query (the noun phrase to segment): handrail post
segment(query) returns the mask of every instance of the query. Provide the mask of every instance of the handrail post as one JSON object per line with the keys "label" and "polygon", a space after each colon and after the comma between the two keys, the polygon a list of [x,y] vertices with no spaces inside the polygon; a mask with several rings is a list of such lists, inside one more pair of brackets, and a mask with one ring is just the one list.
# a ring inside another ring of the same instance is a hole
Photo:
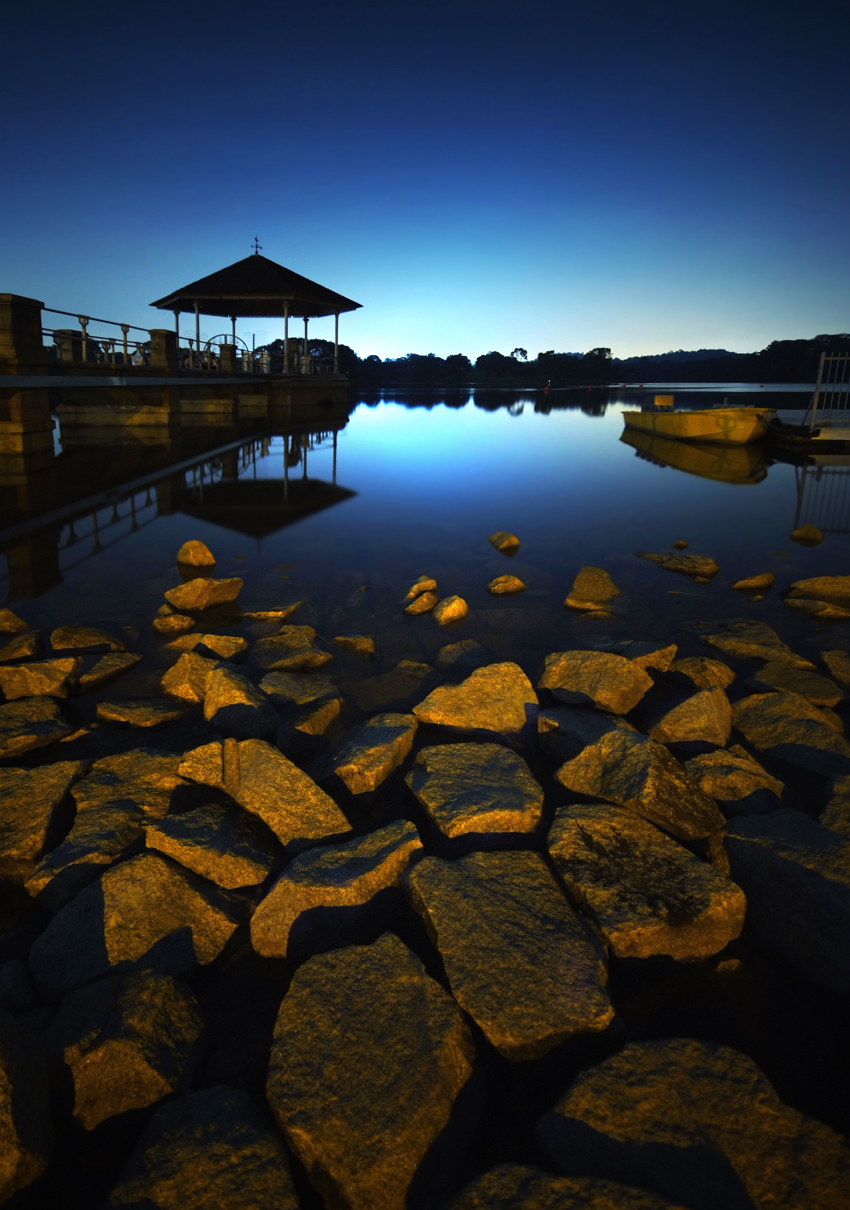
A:
{"label": "handrail post", "polygon": [[825,349],[821,354],[815,392],[812,403],[812,418],[810,426],[810,431],[814,429],[815,425],[815,420],[819,398],[825,361],[826,355]]}

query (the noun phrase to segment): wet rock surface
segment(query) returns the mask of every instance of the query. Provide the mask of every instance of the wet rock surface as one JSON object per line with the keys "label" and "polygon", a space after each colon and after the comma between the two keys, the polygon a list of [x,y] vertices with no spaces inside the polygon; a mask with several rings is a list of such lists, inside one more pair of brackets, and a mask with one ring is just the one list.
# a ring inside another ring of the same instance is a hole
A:
{"label": "wet rock surface", "polygon": [[[278,727],[278,717],[266,696],[249,681],[247,677],[227,666],[220,666],[211,672],[204,697],[204,717],[221,734],[241,739],[262,738],[271,734]],[[194,658],[185,655],[182,659]]]}
{"label": "wet rock surface", "polygon": [[303,705],[337,695],[338,691],[334,683],[315,676],[278,671],[267,673],[262,679],[259,687],[274,704],[295,705]]}
{"label": "wet rock surface", "polygon": [[468,614],[469,610],[467,602],[462,598],[456,595],[452,595],[441,600],[431,610],[433,616],[440,625],[446,625],[460,620]]}
{"label": "wet rock surface", "polygon": [[109,653],[104,655],[90,668],[79,676],[77,683],[77,688],[80,693],[85,693],[98,688],[128,671],[139,663],[142,658],[139,654],[127,653]]}
{"label": "wet rock surface", "polygon": [[154,631],[164,636],[181,635],[194,629],[197,622],[192,616],[174,612],[168,607],[168,612],[160,614],[153,619],[152,624]]}
{"label": "wet rock surface", "polygon": [[539,854],[523,852],[475,853],[451,863],[432,856],[421,860],[406,878],[409,893],[443,959],[453,996],[476,1022],[499,1053],[516,1061],[539,1057],[570,1036],[604,1030],[614,1017],[606,989],[605,951],[568,902]]}
{"label": "wet rock surface", "polygon": [[242,809],[210,803],[192,810],[147,823],[145,830],[146,847],[166,855],[193,872],[226,889],[254,886],[264,882],[280,851],[266,828]]}
{"label": "wet rock surface", "polygon": [[777,634],[770,626],[758,621],[737,619],[724,622],[698,622],[693,624],[693,630],[704,643],[716,648],[731,657],[739,659],[761,659],[766,662],[783,661],[797,668],[814,669],[814,665],[804,657],[796,654]]}
{"label": "wet rock surface", "polygon": [[716,686],[701,690],[673,706],[659,719],[653,723],[649,733],[655,740],[666,744],[683,743],[699,741],[723,747],[729,739],[732,723],[732,707],[723,689]]}
{"label": "wet rock surface", "polygon": [[795,581],[791,586],[788,594],[790,598],[803,598],[821,601],[836,605],[850,610],[850,576],[819,576]]}
{"label": "wet rock surface", "polygon": [[719,952],[742,931],[746,907],[745,895],[734,883],[634,813],[604,803],[560,807],[546,841],[554,864],[572,898],[594,918],[612,952],[619,957],[644,958],[663,953],[682,961],[694,961]]}
{"label": "wet rock surface", "polygon": [[439,604],[439,598],[434,591],[425,591],[414,598],[404,611],[407,615],[416,616],[430,612]]}
{"label": "wet rock surface", "polygon": [[653,563],[664,569],[697,579],[709,580],[719,573],[720,568],[711,557],[693,555],[679,555],[675,556],[652,553],[642,553],[637,556]]}
{"label": "wet rock surface", "polygon": [[570,651],[547,655],[544,670],[537,687],[549,689],[561,700],[573,704],[591,704],[616,714],[624,714],[633,708],[653,685],[653,681],[644,669],[621,656],[605,652],[583,651]]}
{"label": "wet rock surface", "polygon": [[10,1013],[0,1010],[0,1160],[0,1202],[5,1202],[14,1194],[32,1184],[45,1171],[53,1149],[53,1132],[50,1115],[48,1079],[42,1048],[34,1038],[20,1027]]}
{"label": "wet rock surface", "polygon": [[76,627],[64,626],[55,629],[50,636],[50,643],[55,653],[74,649],[97,650],[111,652],[127,652],[127,643],[102,629],[91,627]]}
{"label": "wet rock surface", "polygon": [[623,654],[634,664],[639,667],[664,672],[668,670],[675,658],[678,648],[676,644],[661,645],[650,642],[633,642],[628,644]]}
{"label": "wet rock surface", "polygon": [[407,784],[441,833],[451,839],[467,834],[510,833],[533,832],[540,820],[543,803],[543,790],[533,777],[526,763],[518,754],[503,746],[489,743],[461,743],[428,747],[420,750],[413,767],[406,777]]}
{"label": "wet rock surface", "polygon": [[731,816],[771,811],[780,807],[784,784],[770,775],[751,755],[737,744],[726,750],[709,752],[691,758],[683,764],[687,774],[708,796],[718,802],[726,815]]}
{"label": "wet rock surface", "polygon": [[475,1179],[445,1210],[684,1210],[665,1199],[645,1190],[598,1178],[558,1176],[530,1165],[504,1164]]}
{"label": "wet rock surface", "polygon": [[378,715],[350,731],[344,737],[333,758],[334,771],[351,793],[359,794],[374,790],[405,760],[411,749],[418,724],[416,716],[389,712]]}
{"label": "wet rock surface", "polygon": [[844,693],[832,680],[815,672],[794,668],[781,660],[768,663],[753,676],[754,685],[760,690],[768,688],[799,695],[816,707],[832,707],[838,705],[844,698]]}
{"label": "wet rock surface", "polygon": [[28,697],[47,696],[66,698],[80,668],[82,663],[80,659],[71,657],[18,665],[0,666],[0,687],[7,701]]}
{"label": "wet rock surface", "polygon": [[8,608],[0,609],[0,633],[24,633],[31,629],[28,623]]}
{"label": "wet rock surface", "polygon": [[30,875],[55,832],[62,830],[61,810],[71,786],[85,772],[86,763],[77,761],[65,761],[35,769],[7,768],[0,771],[0,877],[19,883]]}
{"label": "wet rock surface", "polygon": [[357,682],[347,689],[348,696],[361,711],[368,712],[379,710],[398,709],[411,704],[422,694],[422,681],[434,671],[431,665],[418,661],[402,660],[390,671],[379,676],[365,678]]}
{"label": "wet rock surface", "polygon": [[758,751],[809,771],[827,776],[850,771],[850,743],[836,731],[824,714],[805,699],[794,693],[777,692],[749,696],[738,701],[733,708],[733,726],[745,739],[747,743]]}
{"label": "wet rock surface", "polygon": [[750,1058],[717,1043],[675,1039],[669,1041],[630,1043],[621,1052],[580,1074],[555,1107],[540,1120],[537,1133],[545,1151],[560,1170],[632,1182],[697,1210],[767,1208],[826,1210],[845,1201],[850,1165],[848,1147],[832,1129],[784,1105],[765,1076]]}
{"label": "wet rock surface", "polygon": [[73,729],[62,714],[58,705],[52,698],[36,697],[0,705],[0,758],[14,757],[52,743],[72,733]]}
{"label": "wet rock surface", "polygon": [[198,612],[219,605],[235,601],[243,586],[243,581],[237,577],[218,579],[197,577],[190,580],[164,593],[167,602],[178,611]]}
{"label": "wet rock surface", "polygon": [[245,653],[248,649],[248,641],[241,637],[196,632],[191,634],[187,634],[171,641],[165,645],[166,649],[181,652],[191,652],[200,645],[222,659],[229,660]]}
{"label": "wet rock surface", "polygon": [[537,697],[528,679],[517,664],[509,662],[489,665],[475,671],[459,685],[440,686],[414,708],[413,712],[422,724],[446,727],[462,731],[480,731],[497,733],[507,737],[518,737],[537,711]]}
{"label": "wet rock surface", "polygon": [[321,650],[315,646],[316,631],[312,626],[291,624],[282,626],[279,631],[257,641],[252,649],[251,658],[256,665],[265,670],[277,669],[292,672],[312,671],[322,667],[333,659],[331,653]]}
{"label": "wet rock surface", "polygon": [[421,575],[413,584],[406,595],[405,599],[410,600],[418,596],[424,592],[436,592],[437,586],[437,581],[426,575]]}
{"label": "wet rock surface", "polygon": [[267,1088],[268,1103],[284,1135],[328,1205],[344,1205],[353,1210],[404,1210],[408,1189],[420,1164],[449,1119],[455,1101],[471,1074],[473,1046],[463,1015],[453,1000],[426,973],[419,959],[390,933],[369,946],[355,946],[310,958],[296,973],[282,1003],[275,1026]]}
{"label": "wet rock surface", "polygon": [[468,639],[452,644],[448,644],[439,649],[436,658],[436,664],[439,669],[462,668],[473,670],[492,662],[485,648],[475,640]]}
{"label": "wet rock surface", "polygon": [[673,676],[677,683],[685,682],[697,689],[716,687],[724,689],[731,685],[736,678],[732,669],[723,662],[706,657],[686,657],[673,661],[669,666],[669,671]]}
{"label": "wet rock surface", "polygon": [[570,591],[564,603],[566,607],[580,611],[595,610],[603,606],[620,595],[620,591],[609,574],[603,569],[589,566],[583,568],[577,573]]}
{"label": "wet rock surface", "polygon": [[113,723],[125,724],[132,727],[149,728],[176,721],[183,717],[186,707],[177,705],[164,699],[152,698],[131,698],[127,697],[98,702],[97,717],[99,721]]}
{"label": "wet rock surface", "polygon": [[376,647],[374,637],[369,635],[353,634],[351,635],[339,635],[334,637],[333,641],[335,645],[362,658],[371,659],[376,657]]}

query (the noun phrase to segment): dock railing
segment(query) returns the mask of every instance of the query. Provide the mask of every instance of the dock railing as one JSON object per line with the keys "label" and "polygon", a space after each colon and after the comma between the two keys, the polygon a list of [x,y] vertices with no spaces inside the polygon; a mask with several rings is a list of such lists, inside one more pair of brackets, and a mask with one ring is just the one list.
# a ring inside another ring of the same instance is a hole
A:
{"label": "dock railing", "polygon": [[817,427],[850,427],[850,353],[836,354],[827,354],[824,350],[821,354],[815,390],[809,408],[811,414],[810,431]]}

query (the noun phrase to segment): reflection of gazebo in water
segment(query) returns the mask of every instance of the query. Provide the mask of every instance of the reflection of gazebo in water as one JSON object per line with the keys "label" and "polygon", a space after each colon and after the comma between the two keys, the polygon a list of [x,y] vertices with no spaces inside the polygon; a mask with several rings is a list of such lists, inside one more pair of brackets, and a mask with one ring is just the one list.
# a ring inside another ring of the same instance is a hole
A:
{"label": "reflection of gazebo in water", "polygon": [[290,372],[289,339],[289,318],[304,319],[304,338],[302,372],[310,372],[308,349],[308,319],[335,315],[334,354],[334,374],[338,374],[339,317],[341,313],[358,309],[361,305],[268,259],[256,251],[252,255],[199,280],[189,284],[151,304],[155,308],[173,311],[178,338],[180,313],[195,313],[195,338],[200,352],[200,315],[221,316],[231,320],[234,345],[236,318],[283,318],[285,327],[284,346],[284,372]]}

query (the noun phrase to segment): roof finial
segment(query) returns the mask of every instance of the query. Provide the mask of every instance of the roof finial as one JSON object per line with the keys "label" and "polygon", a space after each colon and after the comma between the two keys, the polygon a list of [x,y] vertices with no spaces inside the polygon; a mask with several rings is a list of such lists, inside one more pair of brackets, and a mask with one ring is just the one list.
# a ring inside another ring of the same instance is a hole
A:
{"label": "roof finial", "polygon": [[252,246],[254,249],[254,254],[259,256],[259,251],[261,248],[263,246],[259,244],[257,235]]}

